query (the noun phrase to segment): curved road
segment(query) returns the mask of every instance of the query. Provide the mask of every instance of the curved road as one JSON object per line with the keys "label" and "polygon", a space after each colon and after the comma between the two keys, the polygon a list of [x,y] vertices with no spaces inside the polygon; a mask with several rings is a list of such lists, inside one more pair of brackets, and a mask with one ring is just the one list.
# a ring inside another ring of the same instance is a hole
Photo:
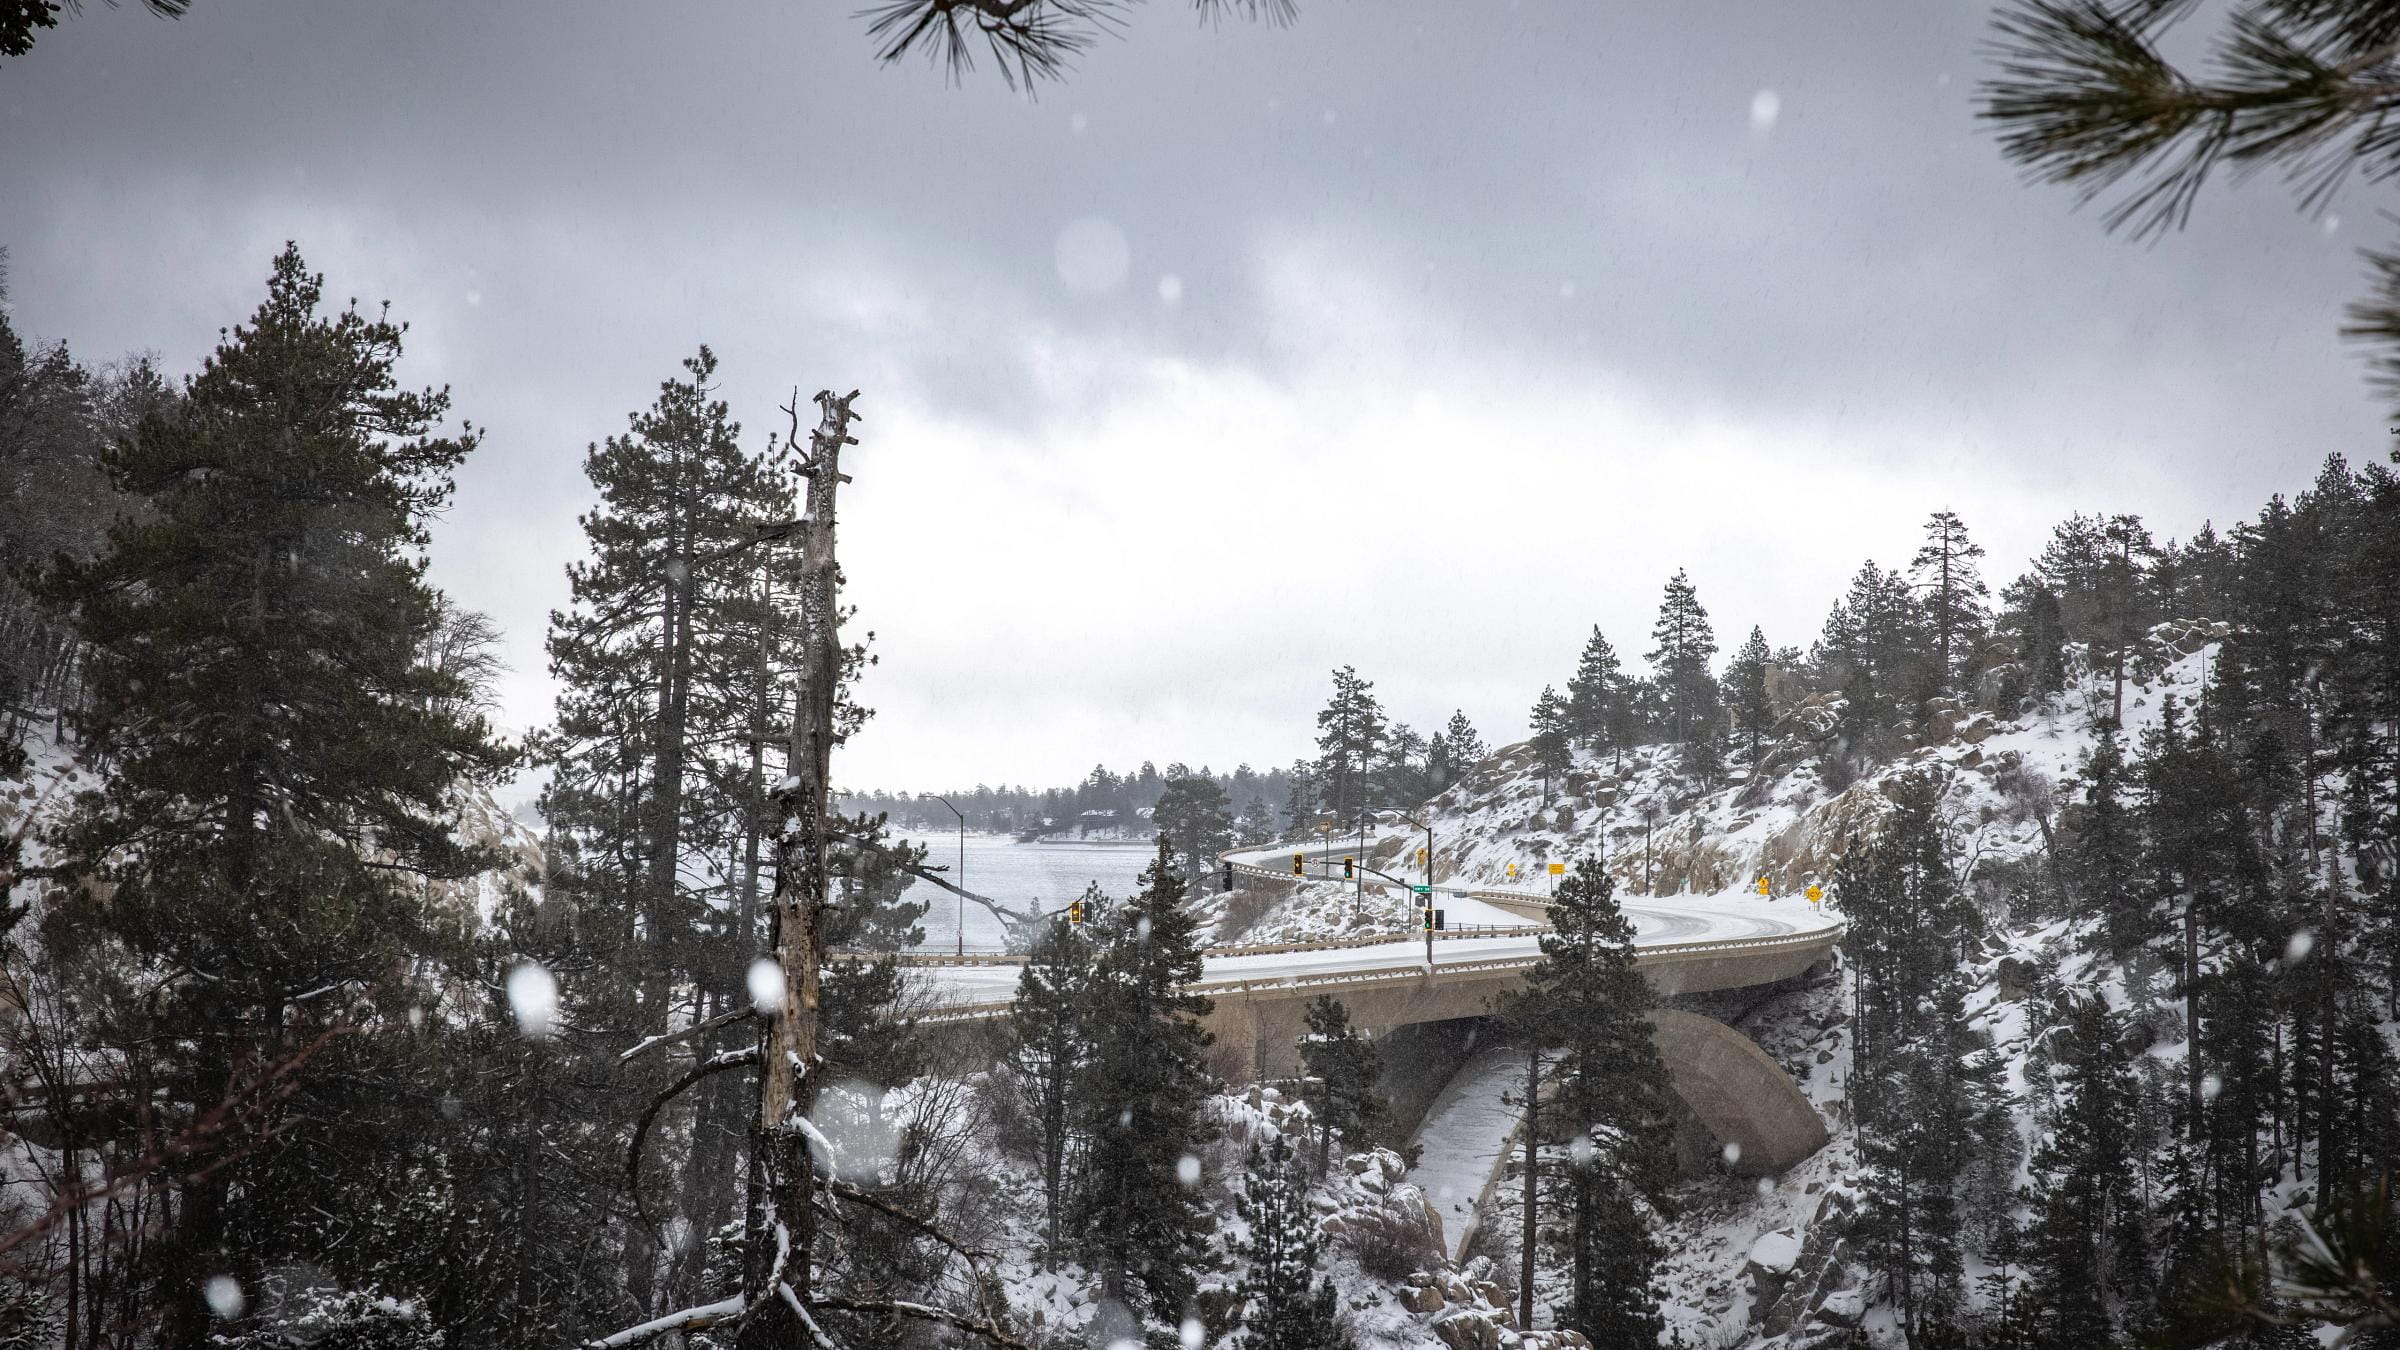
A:
{"label": "curved road", "polygon": [[[1636,944],[1650,960],[1712,956],[1736,960],[1753,950],[1765,963],[1788,964],[1796,948],[1830,948],[1842,922],[1795,897],[1772,899],[1738,893],[1715,896],[1641,897],[1623,907],[1636,926]],[[1345,944],[1299,944],[1254,950],[1222,948],[1206,954],[1199,992],[1325,985],[1354,981],[1384,982],[1425,967],[1426,943],[1414,934]],[[1547,905],[1541,894],[1494,889],[1436,886],[1452,925],[1500,925],[1510,930],[1484,937],[1465,931],[1441,934],[1433,953],[1435,979],[1449,973],[1490,975],[1500,970],[1529,967],[1539,959],[1537,925],[1493,900],[1522,911]],[[1014,999],[1021,957],[904,957],[903,962],[923,969],[935,996],[954,1016],[981,1017],[1001,1012]],[[1245,874],[1288,879],[1291,852],[1327,856],[1321,846],[1283,847],[1230,852],[1225,859]],[[1412,896],[1386,894],[1386,900],[1414,901]]]}

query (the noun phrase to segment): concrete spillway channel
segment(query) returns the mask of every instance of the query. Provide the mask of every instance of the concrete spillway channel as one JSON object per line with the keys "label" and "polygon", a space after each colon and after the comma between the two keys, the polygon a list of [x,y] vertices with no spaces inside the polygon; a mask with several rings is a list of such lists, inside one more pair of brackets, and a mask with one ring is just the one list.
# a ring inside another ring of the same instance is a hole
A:
{"label": "concrete spillway channel", "polygon": [[1522,1125],[1526,1051],[1522,1048],[1496,1044],[1473,1052],[1436,1096],[1413,1137],[1421,1152],[1407,1179],[1419,1186],[1443,1218],[1444,1243],[1453,1259],[1462,1260]]}

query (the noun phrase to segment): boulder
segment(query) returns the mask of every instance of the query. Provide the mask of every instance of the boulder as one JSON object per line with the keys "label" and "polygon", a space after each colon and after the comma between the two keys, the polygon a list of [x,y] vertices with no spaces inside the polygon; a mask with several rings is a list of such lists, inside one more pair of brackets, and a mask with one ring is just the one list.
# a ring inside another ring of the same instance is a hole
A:
{"label": "boulder", "polygon": [[1801,1239],[1788,1229],[1762,1233],[1752,1244],[1745,1263],[1745,1272],[1761,1272],[1780,1278],[1789,1274],[1798,1261],[1802,1247]]}
{"label": "boulder", "polygon": [[2032,992],[2037,974],[2032,963],[2021,958],[2007,957],[1999,961],[1995,970],[1999,1001],[2007,1002],[2020,1001]]}
{"label": "boulder", "polygon": [[1499,1350],[1501,1343],[1501,1328],[1487,1316],[1479,1312],[1462,1312],[1433,1323],[1434,1332],[1450,1350]]}
{"label": "boulder", "polygon": [[1404,1308],[1413,1313],[1428,1314],[1439,1312],[1446,1306],[1447,1299],[1439,1288],[1428,1285],[1423,1287],[1410,1286],[1399,1290],[1399,1301]]}
{"label": "boulder", "polygon": [[1855,1327],[1863,1317],[1866,1307],[1863,1291],[1853,1289],[1836,1291],[1825,1296],[1819,1305],[1816,1314],[1819,1320],[1841,1327]]}

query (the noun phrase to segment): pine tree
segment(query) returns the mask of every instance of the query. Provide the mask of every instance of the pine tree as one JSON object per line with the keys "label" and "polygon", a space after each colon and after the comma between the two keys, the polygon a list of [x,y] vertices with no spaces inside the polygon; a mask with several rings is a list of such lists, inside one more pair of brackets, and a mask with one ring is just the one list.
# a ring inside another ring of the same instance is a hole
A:
{"label": "pine tree", "polygon": [[1444,730],[1443,737],[1453,769],[1452,782],[1462,777],[1488,758],[1489,751],[1479,734],[1462,710],[1455,709]]}
{"label": "pine tree", "polygon": [[1545,786],[1544,801],[1548,802],[1553,781],[1563,778],[1571,764],[1571,744],[1566,721],[1565,706],[1552,687],[1546,685],[1530,711],[1531,751],[1543,774]]}
{"label": "pine tree", "polygon": [[1673,738],[1678,742],[1713,736],[1718,691],[1709,666],[1717,647],[1707,613],[1698,600],[1695,588],[1681,569],[1667,582],[1652,637],[1656,647],[1647,656],[1667,706]]}
{"label": "pine tree", "polygon": [[1927,653],[1921,611],[1904,578],[1869,561],[1855,575],[1847,592],[1829,616],[1814,654],[1827,686],[1842,693],[1841,738],[1847,754],[1874,759],[1888,752],[1891,728],[1913,715],[1935,688],[1932,662]]}
{"label": "pine tree", "polygon": [[[547,646],[559,690],[556,726],[537,743],[552,772],[540,804],[551,831],[550,889],[576,913],[580,933],[605,939],[582,947],[593,978],[622,987],[589,1011],[624,1044],[746,1006],[745,971],[760,945],[772,785],[780,776],[773,674],[797,661],[798,616],[769,590],[776,548],[757,547],[758,528],[796,514],[787,479],[739,445],[740,429],[714,394],[717,359],[704,345],[619,434],[589,448],[584,467],[601,501],[580,519],[589,554],[568,566],[571,607],[551,614]],[[677,1189],[684,1223],[711,1232],[731,1215],[743,1105],[735,1083],[709,1083],[687,1100],[702,1144],[687,1156],[695,1184]],[[888,965],[838,968],[824,999],[852,1030],[863,1029],[899,979]],[[663,1082],[669,1067],[660,1059],[614,1079],[628,1099],[604,1114],[630,1117]],[[697,1294],[696,1256],[673,1272],[674,1294]],[[636,1298],[649,1298],[648,1262],[636,1262],[631,1278]]]}
{"label": "pine tree", "polygon": [[1248,1233],[1228,1239],[1226,1255],[1246,1268],[1234,1291],[1241,1304],[1242,1334],[1238,1344],[1246,1350],[1350,1350],[1353,1342],[1338,1313],[1338,1286],[1330,1279],[1316,1280],[1323,1240],[1309,1199],[1307,1170],[1298,1163],[1286,1138],[1279,1135],[1266,1148],[1252,1147],[1243,1191],[1235,1197],[1235,1210]]}
{"label": "pine tree", "polygon": [[2094,651],[2107,653],[2113,689],[2110,717],[2122,725],[2124,672],[2136,639],[2148,626],[2146,581],[2160,553],[2139,516],[2124,514],[2092,518],[2078,514],[2056,527],[2035,568],[2041,582],[2058,596],[2061,627],[2068,639],[2087,642]]}
{"label": "pine tree", "polygon": [[1320,788],[1320,806],[1339,822],[1356,822],[1370,805],[1370,771],[1387,733],[1387,720],[1370,682],[1358,676],[1353,667],[1345,666],[1333,672],[1334,692],[1326,707],[1317,714]]}
{"label": "pine tree", "polygon": [[1152,822],[1184,862],[1184,881],[1188,890],[1198,892],[1213,871],[1217,855],[1232,846],[1232,826],[1226,815],[1227,804],[1223,788],[1210,777],[1187,773],[1170,777],[1154,808]]}
{"label": "pine tree", "polygon": [[1089,1266],[1098,1272],[1107,1296],[1157,1322],[1177,1323],[1192,1299],[1214,1224],[1196,1190],[1177,1176],[1184,1159],[1198,1157],[1210,1132],[1202,1110],[1213,1084],[1202,1057],[1211,1038],[1199,1025],[1211,1001],[1182,990],[1202,972],[1196,931],[1168,845],[1162,840],[1139,894],[1105,914],[1096,934],[1097,953],[1090,993],[1092,1051],[1075,1089],[1087,1142],[1082,1186],[1073,1223]]}
{"label": "pine tree", "polygon": [[1963,669],[1989,619],[1983,603],[1988,593],[1976,564],[1986,551],[1969,539],[1966,528],[1955,512],[1944,510],[1934,513],[1924,526],[1925,541],[1912,560],[1911,571],[1916,585],[1924,594],[1923,617],[1935,645],[1936,684],[1946,693],[1972,672]]}
{"label": "pine tree", "polygon": [[1961,956],[1980,931],[1980,920],[1959,887],[1939,813],[1941,783],[1926,772],[1898,775],[1887,790],[1892,806],[1872,844],[1852,843],[1837,862],[1835,886],[1849,924],[1847,949],[1853,970],[1853,1066],[1848,1085],[1860,1127],[1860,1160],[1873,1174],[1860,1234],[1866,1255],[1889,1281],[1912,1339],[1949,1324],[1958,1306],[1963,1278],[1961,1182],[2011,1138],[1999,1085],[2001,1063],[1967,1023]]}
{"label": "pine tree", "polygon": [[1556,1182],[1568,1232],[1571,1273],[1566,1304],[1557,1311],[1561,1324],[1582,1332],[1595,1345],[1650,1345],[1663,1327],[1650,1283],[1663,1253],[1652,1218],[1669,1214],[1671,1088],[1645,1016],[1653,996],[1635,965],[1634,928],[1614,898],[1614,878],[1588,856],[1573,865],[1553,900],[1553,930],[1540,936],[1543,959],[1530,972],[1510,1015],[1534,1029],[1537,1044],[1557,1047],[1558,1107],[1576,1136],[1570,1164]]}
{"label": "pine tree", "polygon": [[1302,837],[1311,830],[1325,805],[1315,765],[1306,760],[1295,760],[1287,773],[1289,782],[1284,809],[1285,831],[1293,837]]}
{"label": "pine tree", "polygon": [[1726,669],[1724,684],[1735,728],[1743,737],[1750,762],[1755,765],[1759,756],[1761,739],[1774,723],[1774,712],[1768,691],[1768,674],[1773,657],[1760,628],[1755,626]]}
{"label": "pine tree", "polygon": [[2136,1290],[2147,1281],[2145,1227],[2129,1125],[2136,1113],[2135,1087],[2122,1055],[2123,1026],[2102,999],[2073,999],[2065,1020],[2064,1082],[2060,1105],[2031,1164],[2036,1183],[2026,1194],[2037,1215],[2027,1241],[2033,1280],[2029,1301],[2039,1333],[2055,1344],[2102,1345],[2112,1343],[2118,1330],[2110,1307],[2114,1294]]}
{"label": "pine tree", "polygon": [[[322,1031],[343,1001],[297,1001],[310,990],[374,984],[446,950],[445,924],[408,878],[469,876],[489,861],[450,833],[460,785],[493,779],[510,761],[480,719],[460,712],[460,683],[421,664],[420,645],[435,620],[434,592],[424,581],[426,528],[475,438],[435,434],[449,409],[446,394],[397,388],[402,329],[352,310],[321,315],[322,284],[289,246],[274,261],[266,299],[190,379],[177,417],[150,416],[104,459],[112,484],[144,505],[111,528],[106,550],[88,561],[62,559],[37,578],[34,591],[63,615],[89,651],[89,702],[73,719],[85,746],[113,766],[106,786],[81,798],[58,849],[69,872],[113,885],[108,903],[71,917],[161,971],[206,971],[207,979],[166,981],[143,1003],[125,1008],[167,1060],[155,1081],[174,1085],[167,1112],[190,1119]],[[177,1342],[198,1345],[210,1325],[198,1291],[204,1276],[299,1255],[296,1236],[247,1219],[262,1198],[246,1181],[283,1150],[330,1146],[366,1123],[336,1074],[319,1083],[306,1076],[274,1117],[292,1130],[273,1139],[220,1137],[165,1164],[180,1193],[172,1229],[151,1250]],[[326,1192],[320,1203],[348,1210],[359,1197]]]}
{"label": "pine tree", "polygon": [[2137,870],[2142,848],[2138,824],[2130,815],[2123,800],[2125,766],[2113,724],[2103,720],[2080,770],[2084,798],[2069,818],[2068,872],[2081,895],[2085,911],[2097,914],[2101,920],[2092,946],[2123,956],[2137,951],[2154,935],[2154,895]]}
{"label": "pine tree", "polygon": [[[1089,1020],[1091,950],[1074,927],[1062,918],[1053,920],[1037,938],[1022,969],[1011,1016],[1014,1078],[1021,1101],[1037,1132],[1044,1186],[1045,1252],[1052,1261],[1060,1250],[1060,1220],[1068,1205],[1067,1164],[1071,1135],[1082,1116],[1075,1095],[1093,1051],[1094,1026]],[[1103,900],[1095,883],[1082,898],[1087,913],[1095,913]]]}
{"label": "pine tree", "polygon": [[1430,748],[1425,740],[1406,724],[1395,722],[1390,727],[1370,777],[1373,798],[1383,802],[1404,806],[1415,806],[1434,794]]}
{"label": "pine tree", "polygon": [[2003,591],[2005,609],[2001,621],[2016,643],[2016,670],[2004,693],[2004,703],[2013,708],[2019,700],[2037,702],[2063,692],[2065,668],[2065,636],[2057,593],[2037,576],[2027,575]]}
{"label": "pine tree", "polygon": [[1593,751],[1609,749],[1613,742],[1612,734],[1621,720],[1613,716],[1625,682],[1617,655],[1599,628],[1595,626],[1581,653],[1576,670],[1569,681],[1565,717],[1568,734],[1577,743]]}
{"label": "pine tree", "polygon": [[1329,1164],[1332,1138],[1339,1134],[1348,1150],[1374,1146],[1390,1128],[1390,1101],[1381,1089],[1382,1061],[1374,1045],[1351,1029],[1347,1008],[1327,994],[1310,1002],[1306,1012],[1307,1031],[1300,1044],[1305,1082],[1302,1092],[1317,1126],[1318,1146],[1314,1169],[1321,1176]]}

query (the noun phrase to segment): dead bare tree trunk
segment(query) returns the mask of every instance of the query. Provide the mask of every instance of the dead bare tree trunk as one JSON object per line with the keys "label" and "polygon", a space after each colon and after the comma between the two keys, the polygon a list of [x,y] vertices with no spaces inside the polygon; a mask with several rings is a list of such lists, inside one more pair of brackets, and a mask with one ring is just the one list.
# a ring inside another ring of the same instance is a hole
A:
{"label": "dead bare tree trunk", "polygon": [[1538,1237],[1538,1151],[1540,1144],[1538,1117],[1541,1058],[1538,1035],[1528,1038],[1528,1067],[1523,1128],[1525,1143],[1525,1165],[1523,1177],[1522,1220],[1519,1281],[1519,1329],[1530,1331],[1534,1326],[1536,1254]]}
{"label": "dead bare tree trunk", "polygon": [[[835,523],[840,448],[856,441],[848,434],[856,392],[837,398],[828,391],[816,395],[822,418],[797,469],[809,482],[799,585],[803,643],[796,714],[790,737],[787,775],[779,786],[771,917],[773,949],[783,977],[782,1008],[762,1025],[757,1116],[753,1124],[751,1181],[744,1256],[744,1318],[736,1344],[746,1350],[809,1344],[810,1248],[814,1233],[815,1129],[807,1120],[815,1099],[824,911],[827,901],[828,781],[841,662]],[[798,398],[789,408],[797,441]]]}

